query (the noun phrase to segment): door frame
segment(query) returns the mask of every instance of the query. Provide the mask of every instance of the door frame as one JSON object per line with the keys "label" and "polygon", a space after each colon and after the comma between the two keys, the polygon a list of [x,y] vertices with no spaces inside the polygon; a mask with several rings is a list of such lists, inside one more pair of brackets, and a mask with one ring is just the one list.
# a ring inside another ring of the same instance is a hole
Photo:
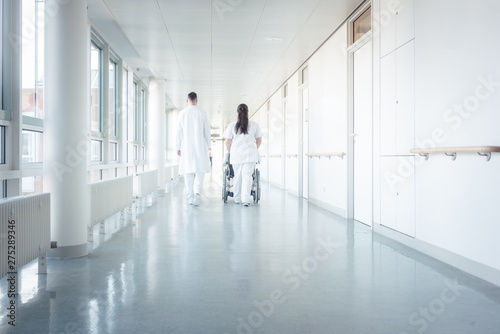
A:
{"label": "door frame", "polygon": [[[347,147],[348,170],[347,171],[348,176],[347,199],[347,218],[354,220],[354,136],[350,135],[354,133],[354,53],[370,42],[372,42],[372,32],[370,31],[357,41],[347,49],[348,67],[348,104]],[[372,169],[372,205],[373,203],[373,167]],[[373,148],[372,146],[371,154],[371,158],[373,162]],[[373,43],[372,45],[372,64],[373,62]],[[373,89],[373,74],[372,72],[372,91]],[[373,142],[373,130],[372,132],[372,144]],[[372,222],[373,220],[373,209],[372,211]],[[373,94],[372,96],[372,106],[373,104]],[[372,110],[372,118],[373,116],[373,108]],[[373,117],[372,119],[372,127],[373,125]]]}

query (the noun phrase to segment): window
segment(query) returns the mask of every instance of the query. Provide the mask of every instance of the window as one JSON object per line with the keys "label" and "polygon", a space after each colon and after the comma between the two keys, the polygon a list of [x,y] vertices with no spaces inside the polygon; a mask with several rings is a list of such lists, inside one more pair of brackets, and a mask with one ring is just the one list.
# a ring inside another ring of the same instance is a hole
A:
{"label": "window", "polygon": [[285,84],[283,88],[283,98],[287,98],[288,94],[288,84]]}
{"label": "window", "polygon": [[95,162],[98,161],[102,161],[102,141],[98,140],[91,140],[91,161]]}
{"label": "window", "polygon": [[145,89],[142,89],[141,92],[141,139],[142,143],[145,143],[146,141],[146,94]]}
{"label": "window", "polygon": [[124,123],[126,124],[125,129],[124,140],[128,140],[129,139],[128,134],[128,122],[129,118],[128,111],[128,97],[129,99],[128,92],[128,72],[126,68],[123,68],[122,75],[122,113],[124,116]]}
{"label": "window", "polygon": [[6,162],[6,156],[5,158],[6,152],[6,147],[5,126],[0,126],[0,164],[5,164]]}
{"label": "window", "polygon": [[33,177],[26,177],[22,178],[22,194],[24,195],[28,195],[38,193],[42,193],[43,191],[43,177],[41,176],[35,176]]}
{"label": "window", "polygon": [[43,89],[44,73],[43,69],[44,57],[44,28],[43,22],[38,21],[43,20],[44,6],[43,2],[32,0],[22,0],[22,53],[22,106],[22,115],[37,118],[43,118]]}
{"label": "window", "polygon": [[91,44],[91,131],[98,132],[102,132],[102,113],[101,102],[102,98],[101,89],[102,74],[101,73],[101,50],[93,41]]}
{"label": "window", "polygon": [[96,170],[94,170],[90,171],[90,182],[96,182],[102,180],[102,170],[100,169]]}
{"label": "window", "polygon": [[138,134],[139,127],[138,123],[139,119],[139,107],[138,102],[139,104],[138,98],[138,94],[139,94],[138,90],[138,86],[137,82],[134,82],[133,102],[134,114],[133,124],[134,130],[134,141],[138,141],[139,139],[139,132]]}
{"label": "window", "polygon": [[367,9],[353,21],[352,32],[353,30],[352,43],[354,43],[371,30],[371,7]]}
{"label": "window", "polygon": [[109,145],[109,160],[112,161],[117,161],[118,159],[118,148],[117,150],[118,144],[115,142],[111,142]]}
{"label": "window", "polygon": [[22,163],[39,163],[43,162],[43,133],[33,131],[23,130],[22,135]]}
{"label": "window", "polygon": [[117,107],[118,103],[117,102],[117,84],[118,80],[117,71],[117,65],[113,60],[109,60],[109,103],[108,107],[109,119],[109,128],[108,130],[109,136],[117,138],[118,134],[118,126]]}

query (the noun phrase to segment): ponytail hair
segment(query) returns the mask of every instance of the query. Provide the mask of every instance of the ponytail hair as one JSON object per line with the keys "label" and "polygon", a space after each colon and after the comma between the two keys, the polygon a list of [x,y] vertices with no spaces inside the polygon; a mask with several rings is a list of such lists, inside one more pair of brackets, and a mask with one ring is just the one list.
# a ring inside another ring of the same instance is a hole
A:
{"label": "ponytail hair", "polygon": [[249,122],[248,115],[248,106],[245,104],[240,104],[237,109],[238,114],[238,118],[237,122],[235,126],[235,133],[248,134],[248,126]]}

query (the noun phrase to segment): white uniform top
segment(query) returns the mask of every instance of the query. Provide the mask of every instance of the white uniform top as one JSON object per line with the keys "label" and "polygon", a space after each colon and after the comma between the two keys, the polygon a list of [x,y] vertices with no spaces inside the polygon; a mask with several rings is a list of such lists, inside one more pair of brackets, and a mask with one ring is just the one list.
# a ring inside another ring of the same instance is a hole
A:
{"label": "white uniform top", "polygon": [[206,173],[210,172],[209,150],[211,142],[211,138],[210,125],[207,114],[196,106],[189,106],[180,112],[178,119],[177,138],[177,150],[181,150],[181,155],[179,161],[179,174],[194,173]]}
{"label": "white uniform top", "polygon": [[250,162],[259,162],[259,155],[256,143],[256,138],[262,137],[263,134],[258,124],[252,121],[249,121],[248,128],[248,134],[235,133],[236,120],[228,125],[224,133],[224,137],[232,140],[230,151],[230,164],[238,164]]}

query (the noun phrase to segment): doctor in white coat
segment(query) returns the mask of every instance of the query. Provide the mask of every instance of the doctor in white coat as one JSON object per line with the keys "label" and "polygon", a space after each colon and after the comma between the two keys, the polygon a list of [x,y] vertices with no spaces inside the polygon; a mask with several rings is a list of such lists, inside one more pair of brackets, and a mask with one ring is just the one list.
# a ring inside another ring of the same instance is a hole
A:
{"label": "doctor in white coat", "polygon": [[243,203],[244,206],[250,206],[250,201],[252,178],[252,174],[256,164],[259,160],[259,156],[258,149],[261,143],[263,134],[258,124],[248,119],[248,106],[245,104],[240,104],[237,109],[238,115],[238,120],[229,124],[224,133],[226,147],[230,155],[230,159],[229,163],[232,164],[234,171],[234,199],[236,204]]}
{"label": "doctor in white coat", "polygon": [[205,173],[210,172],[209,150],[211,143],[210,123],[207,114],[197,106],[198,99],[196,93],[190,92],[187,99],[188,106],[180,112],[178,119],[177,138],[177,153],[179,157],[179,174],[184,175],[186,194],[188,204],[197,206],[202,201],[200,197]]}

